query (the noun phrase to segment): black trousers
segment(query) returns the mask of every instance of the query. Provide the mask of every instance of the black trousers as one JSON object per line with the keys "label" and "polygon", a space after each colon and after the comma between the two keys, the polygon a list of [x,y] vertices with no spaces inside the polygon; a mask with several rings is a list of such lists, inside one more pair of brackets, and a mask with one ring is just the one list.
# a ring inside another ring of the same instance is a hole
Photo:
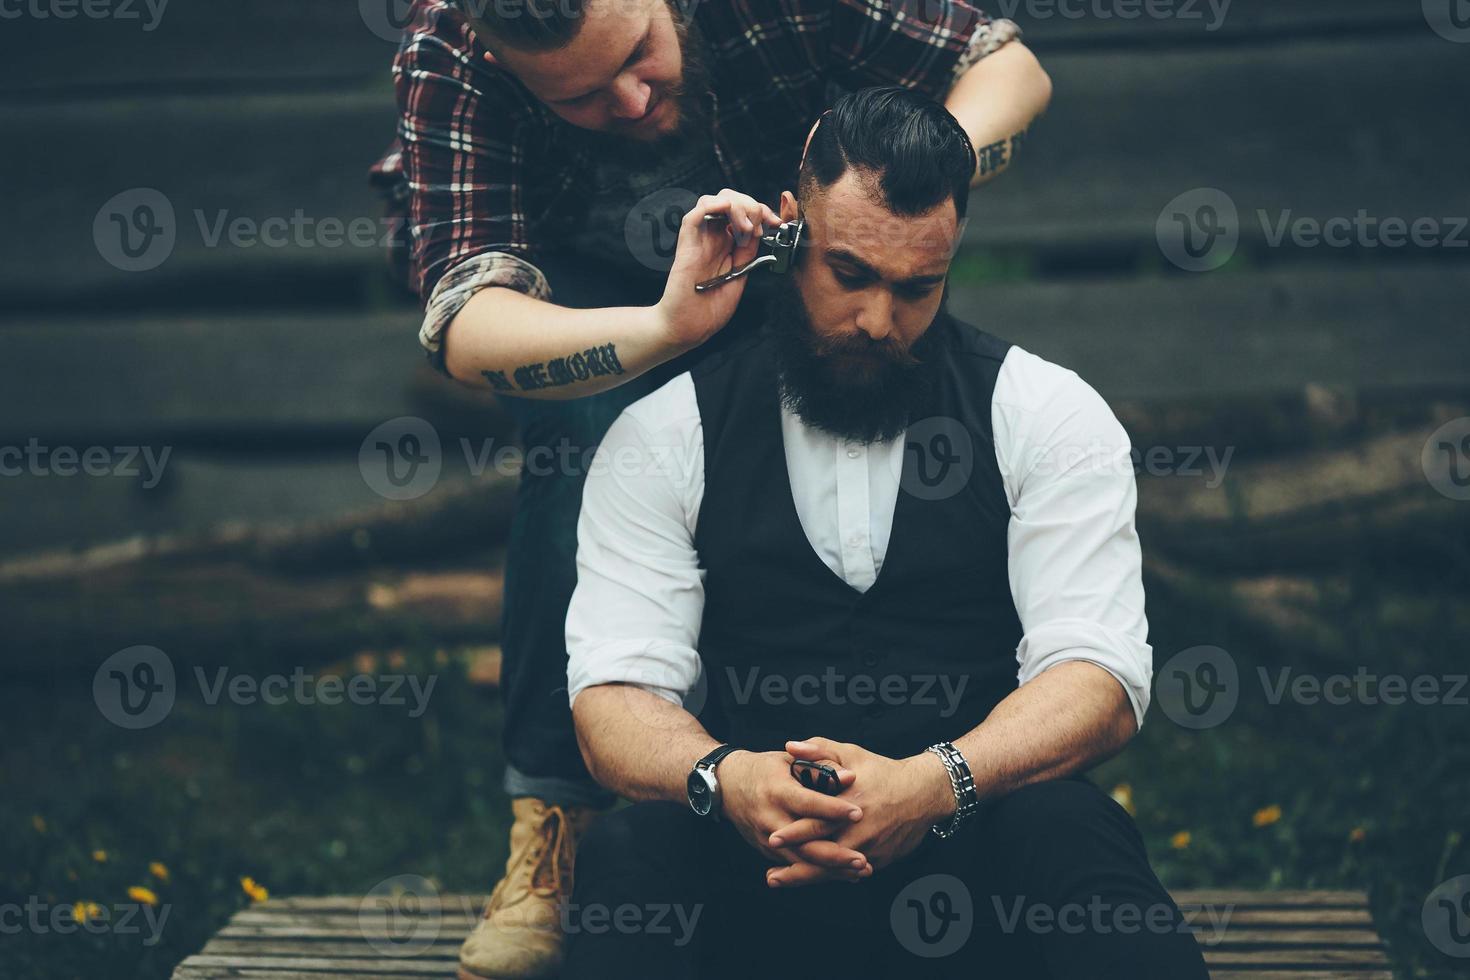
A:
{"label": "black trousers", "polygon": [[1207,980],[1208,974],[1191,927],[1151,870],[1141,837],[1127,811],[1083,778],[1035,783],[997,801],[991,810],[950,840],[929,837],[915,852],[863,881],[771,890],[764,883],[765,860],[727,824],[701,820],[681,804],[642,803],[611,813],[594,826],[579,847],[573,896],[562,917],[567,943],[563,980],[630,978],[857,978],[970,977],[991,980]]}

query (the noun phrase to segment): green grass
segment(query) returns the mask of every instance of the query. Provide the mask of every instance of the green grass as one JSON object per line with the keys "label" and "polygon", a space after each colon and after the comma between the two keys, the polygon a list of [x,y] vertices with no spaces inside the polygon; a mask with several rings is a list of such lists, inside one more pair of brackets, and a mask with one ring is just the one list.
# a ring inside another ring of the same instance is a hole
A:
{"label": "green grass", "polygon": [[[147,931],[134,936],[20,932],[0,941],[0,977],[167,977],[178,962],[201,947],[233,912],[249,903],[239,879],[248,875],[275,895],[365,892],[381,880],[406,873],[430,877],[449,890],[488,891],[505,859],[508,805],[501,789],[498,700],[469,685],[458,667],[411,656],[404,671],[440,677],[426,713],[415,721],[402,706],[210,706],[182,695],[168,718],[152,729],[127,733],[105,722],[90,699],[91,678],[57,678],[49,689],[9,689],[0,706],[8,721],[0,805],[0,905],[34,896],[47,903],[128,903],[129,886],[148,885],[170,909],[156,945],[146,946]],[[148,871],[155,860],[167,866],[170,882],[164,885]],[[107,851],[104,864],[92,858],[95,849]]]}
{"label": "green grass", "polygon": [[[170,910],[158,943],[145,946],[144,937],[23,932],[0,939],[0,977],[164,977],[248,901],[239,880],[249,875],[276,895],[364,892],[385,878],[407,873],[428,876],[446,890],[483,891],[492,884],[505,857],[506,802],[500,789],[499,708],[493,696],[471,686],[456,665],[412,654],[404,670],[439,677],[428,712],[411,720],[405,708],[340,706],[212,707],[186,696],[156,728],[128,733],[105,722],[90,699],[90,676],[15,683],[0,695],[6,726],[0,794],[0,903],[126,903],[129,886],[148,885]],[[1170,887],[1366,888],[1401,977],[1463,975],[1463,967],[1426,944],[1419,925],[1420,906],[1435,883],[1470,870],[1466,825],[1470,810],[1470,708],[1269,705],[1254,678],[1255,666],[1286,664],[1317,673],[1350,672],[1360,662],[1380,671],[1465,673],[1464,632],[1454,617],[1463,580],[1424,587],[1382,566],[1354,578],[1340,600],[1357,644],[1336,662],[1317,662],[1225,614],[1150,597],[1158,663],[1183,647],[1206,643],[1228,648],[1248,679],[1240,706],[1227,723],[1202,733],[1180,729],[1155,708],[1134,744],[1094,773],[1104,789],[1127,782],[1156,868]],[[1279,821],[1257,828],[1251,815],[1272,804],[1282,808]],[[148,872],[155,860],[170,869],[167,885]],[[1188,830],[1188,847],[1171,847],[1173,834]]]}

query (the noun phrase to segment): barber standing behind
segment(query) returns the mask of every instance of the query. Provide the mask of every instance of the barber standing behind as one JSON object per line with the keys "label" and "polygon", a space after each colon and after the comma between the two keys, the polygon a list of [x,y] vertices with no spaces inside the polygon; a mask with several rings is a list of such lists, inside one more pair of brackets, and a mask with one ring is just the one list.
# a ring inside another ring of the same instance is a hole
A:
{"label": "barber standing behind", "polygon": [[[508,396],[528,459],[584,460],[624,407],[689,367],[688,352],[748,327],[762,307],[741,297],[763,288],[758,278],[695,294],[692,284],[752,259],[761,233],[779,223],[770,206],[795,171],[806,135],[837,90],[902,84],[944,103],[976,146],[976,185],[1004,170],[1050,97],[1050,81],[1009,20],[993,20],[963,0],[550,0],[416,0],[394,66],[400,116],[397,141],[372,174],[407,223],[411,247],[399,262],[426,307],[419,338],[435,366],[457,380]],[[561,963],[558,904],[569,896],[576,838],[612,799],[588,777],[578,748],[566,697],[565,617],[575,578],[575,532],[584,474],[579,466],[524,471],[508,547],[503,628],[506,786],[515,814],[506,872],[461,953],[462,976],[494,979],[545,976]],[[670,269],[679,227],[710,212],[729,220],[699,224],[704,246]]]}

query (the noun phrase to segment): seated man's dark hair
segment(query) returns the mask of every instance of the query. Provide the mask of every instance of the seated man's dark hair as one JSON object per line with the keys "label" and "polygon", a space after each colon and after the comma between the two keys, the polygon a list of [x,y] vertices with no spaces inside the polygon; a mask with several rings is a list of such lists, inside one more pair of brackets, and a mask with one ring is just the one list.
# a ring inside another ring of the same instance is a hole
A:
{"label": "seated man's dark hair", "polygon": [[966,216],[970,184],[977,160],[969,138],[951,112],[927,96],[899,86],[869,87],[841,96],[817,126],[798,176],[798,198],[807,201],[817,189],[829,187],[851,168],[875,176],[886,206],[896,215],[918,215],[928,212],[952,196],[958,220]]}

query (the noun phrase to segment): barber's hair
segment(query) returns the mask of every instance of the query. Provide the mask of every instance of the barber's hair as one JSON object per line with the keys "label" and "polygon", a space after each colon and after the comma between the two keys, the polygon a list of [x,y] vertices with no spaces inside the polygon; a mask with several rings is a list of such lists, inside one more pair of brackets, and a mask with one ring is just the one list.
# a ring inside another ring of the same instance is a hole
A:
{"label": "barber's hair", "polygon": [[524,51],[543,52],[562,48],[575,39],[584,21],[584,0],[449,0],[450,5],[463,12],[478,33],[491,35],[481,40]]}
{"label": "barber's hair", "polygon": [[[463,13],[478,34],[489,35],[484,40],[522,51],[543,52],[561,49],[576,38],[585,20],[587,0],[446,0],[450,5]],[[671,0],[663,0],[674,15],[676,30],[688,21],[681,5]],[[616,0],[626,9],[632,0]]]}
{"label": "barber's hair", "polygon": [[878,86],[843,94],[817,125],[798,175],[798,197],[808,200],[813,190],[830,187],[851,168],[875,175],[886,206],[895,214],[912,216],[926,213],[952,197],[958,220],[966,216],[969,191],[976,164],[976,154],[963,128],[946,108],[924,95],[899,86]]}

